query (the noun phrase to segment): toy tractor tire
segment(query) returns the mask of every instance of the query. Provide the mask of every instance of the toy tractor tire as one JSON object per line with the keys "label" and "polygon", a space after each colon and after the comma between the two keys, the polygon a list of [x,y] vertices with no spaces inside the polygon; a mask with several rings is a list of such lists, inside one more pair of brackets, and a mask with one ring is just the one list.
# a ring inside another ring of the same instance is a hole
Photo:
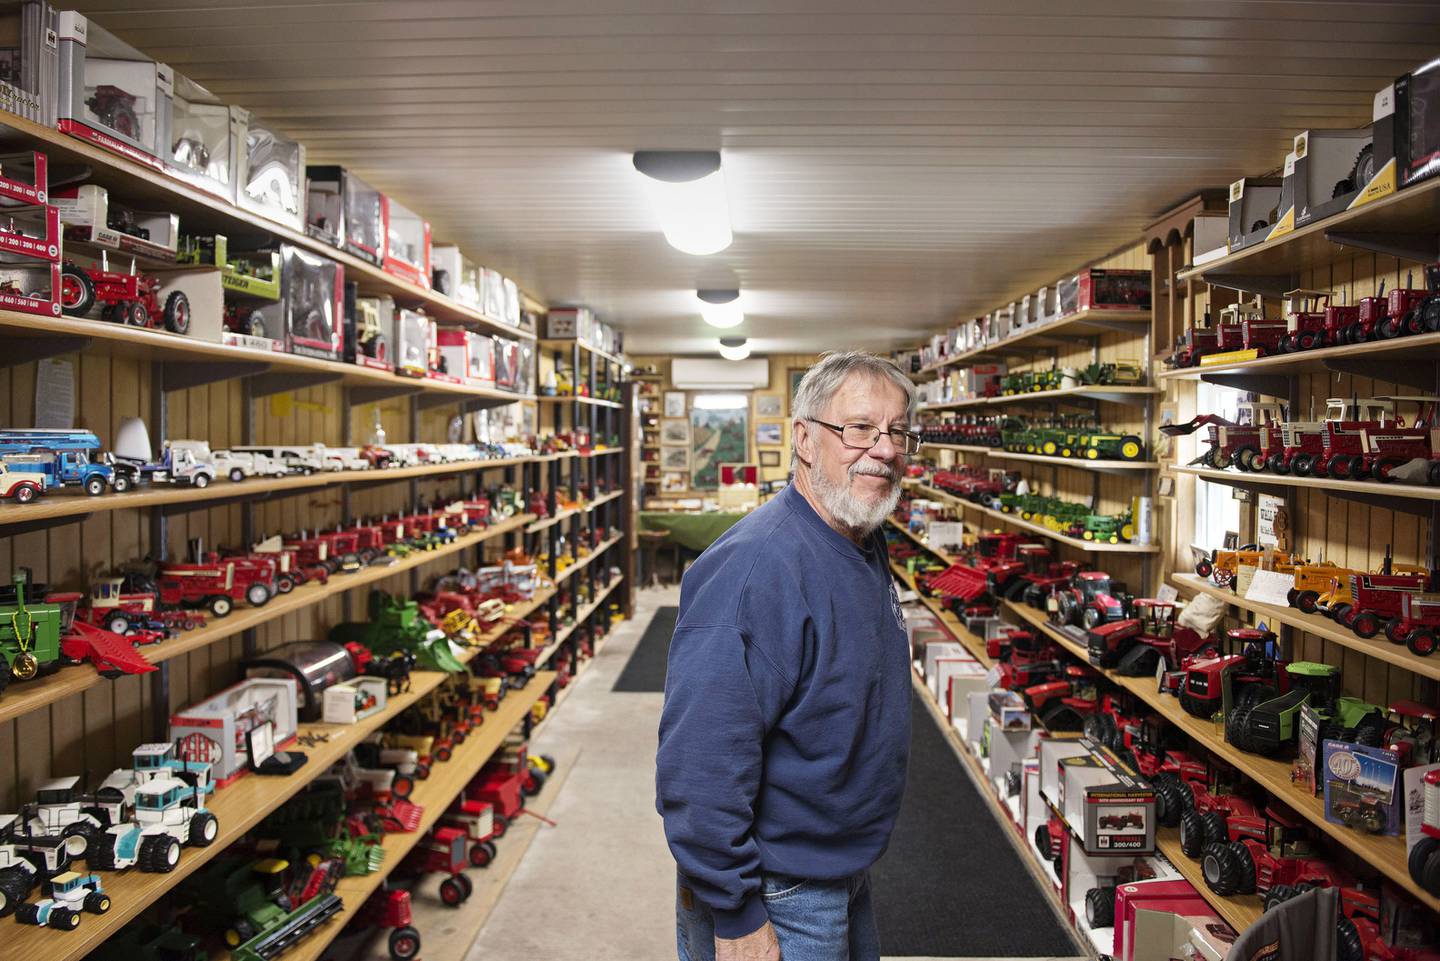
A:
{"label": "toy tractor tire", "polygon": [[1296,476],[1310,476],[1313,470],[1314,464],[1314,459],[1313,455],[1306,453],[1300,453],[1295,456],[1291,463],[1291,469]]}
{"label": "toy tractor tire", "polygon": [[207,602],[207,606],[211,612],[216,617],[226,617],[233,609],[233,601],[229,597],[222,595],[217,595],[210,598]]}
{"label": "toy tractor tire", "polygon": [[1345,626],[1349,626],[1350,622],[1350,618],[1353,608],[1351,604],[1345,602],[1341,602],[1330,607],[1327,615],[1337,622]]}
{"label": "toy tractor tire", "polygon": [[180,858],[180,843],[166,833],[145,838],[141,841],[138,864],[142,871],[152,873],[168,873],[176,867]]}
{"label": "toy tractor tire", "polygon": [[1084,610],[1082,614],[1082,623],[1086,630],[1092,630],[1099,626],[1103,622],[1104,614],[1094,607],[1089,607]]}
{"label": "toy tractor tire", "polygon": [[1387,317],[1382,321],[1376,325],[1375,329],[1379,339],[1394,339],[1402,335],[1403,329],[1403,318]]}
{"label": "toy tractor tire", "polygon": [[543,771],[527,765],[527,771],[522,777],[522,793],[532,797],[539,794],[543,789],[547,780],[547,776]]}
{"label": "toy tractor tire", "polygon": [[485,846],[484,842],[477,842],[471,846],[468,857],[469,863],[472,867],[481,868],[487,867],[493,859],[489,849]]}
{"label": "toy tractor tire", "polygon": [[0,873],[0,919],[15,912],[16,908],[23,903],[29,892],[31,886],[27,876],[19,870],[14,870]]}
{"label": "toy tractor tire", "polygon": [[98,496],[104,494],[106,490],[106,485],[103,477],[97,476],[91,476],[85,480],[84,485],[85,493],[90,496]]}
{"label": "toy tractor tire", "polygon": [[1085,898],[1085,913],[1088,926],[1093,929],[1113,927],[1114,923],[1114,911],[1116,890],[1114,886],[1107,886],[1088,889]]}
{"label": "toy tractor tire", "polygon": [[1436,635],[1433,629],[1427,628],[1417,628],[1409,633],[1404,640],[1406,647],[1411,653],[1421,657],[1427,657],[1433,654],[1436,648]]}
{"label": "toy tractor tire", "polygon": [[84,822],[75,822],[65,827],[61,835],[66,839],[65,846],[66,850],[72,858],[85,858],[90,850],[95,846],[100,832],[95,826]]}
{"label": "toy tractor tire", "polygon": [[414,787],[414,779],[407,775],[397,773],[391,785],[391,791],[396,798],[407,799],[413,793]]}
{"label": "toy tractor tire", "polygon": [[282,595],[291,593],[297,584],[290,574],[283,574],[276,577],[276,589],[277,593]]}
{"label": "toy tractor tire", "polygon": [[[1216,842],[1206,846],[1202,859],[1202,873],[1207,886],[1217,894],[1224,896],[1239,893],[1250,893],[1244,889],[1254,887],[1254,867],[1248,848],[1241,842]],[[1247,867],[1249,877],[1247,882]]]}
{"label": "toy tractor tire", "polygon": [[1206,559],[1196,562],[1195,569],[1195,573],[1202,578],[1208,578],[1213,572],[1213,566],[1210,560]]}
{"label": "toy tractor tire", "polygon": [[150,327],[151,317],[148,309],[142,302],[135,302],[126,305],[126,324],[144,328]]}
{"label": "toy tractor tire", "polygon": [[46,922],[46,927],[54,928],[60,930],[76,930],[81,922],[81,915],[69,908],[56,906],[52,908]]}
{"label": "toy tractor tire", "polygon": [[492,830],[492,836],[496,838],[503,837],[507,833],[509,825],[509,820],[501,815],[496,814],[493,819]]}
{"label": "toy tractor tire", "polygon": [[267,337],[266,330],[265,315],[257,309],[249,312],[242,324],[243,331],[246,335],[256,337]]}
{"label": "toy tractor tire", "polygon": [[85,316],[95,304],[96,294],[94,283],[85,271],[68,265],[62,269],[60,297],[63,313],[70,316]]}
{"label": "toy tractor tire", "polygon": [[1180,834],[1180,843],[1182,852],[1192,859],[1200,857],[1206,848],[1207,842],[1202,818],[1199,812],[1192,809],[1182,812],[1179,818]]}
{"label": "toy tractor tire", "polygon": [[87,853],[86,860],[87,867],[91,870],[103,870],[110,871],[117,870],[114,848],[107,835],[101,835],[99,839],[100,843],[91,845]]}
{"label": "toy tractor tire", "polygon": [[1387,619],[1384,623],[1382,629],[1386,639],[1395,644],[1403,644],[1407,631],[1404,627],[1404,620],[1398,616]]}
{"label": "toy tractor tire", "polygon": [[110,897],[102,892],[90,892],[83,901],[84,911],[92,914],[101,915],[109,911],[112,905]]}
{"label": "toy tractor tire", "polygon": [[233,925],[224,932],[224,941],[231,948],[237,947],[254,937],[256,933],[254,926],[246,919],[242,918],[236,920]]}
{"label": "toy tractor tire", "polygon": [[1248,734],[1248,728],[1251,709],[1249,705],[1234,705],[1225,717],[1225,741],[1242,750],[1248,751],[1251,749]]}
{"label": "toy tractor tire", "polygon": [[114,614],[107,619],[105,625],[107,630],[120,635],[124,635],[128,633],[130,628],[130,621],[124,614]]}
{"label": "toy tractor tire", "polygon": [[1294,606],[1303,613],[1312,614],[1318,612],[1318,600],[1319,596],[1318,592],[1311,590],[1302,590],[1297,593]]}
{"label": "toy tractor tire", "polygon": [[163,316],[166,329],[180,335],[188,334],[191,324],[191,308],[188,296],[182,291],[177,290],[170,293],[167,298],[163,310]]}
{"label": "toy tractor tire", "polygon": [[1337,917],[1336,926],[1335,961],[1363,961],[1366,956],[1364,943],[1354,923],[1350,918],[1341,915]]}
{"label": "toy tractor tire", "polygon": [[206,811],[202,811],[195,814],[190,821],[188,833],[188,841],[190,845],[198,847],[207,847],[215,841],[218,835],[218,821],[213,813]]}
{"label": "toy tractor tire", "polygon": [[266,585],[262,583],[256,583],[249,586],[246,590],[246,599],[248,603],[255,607],[261,607],[268,603],[272,596],[270,588]]}
{"label": "toy tractor tire", "polygon": [[466,900],[465,889],[458,879],[459,874],[443,879],[439,887],[439,892],[442,902],[449,907],[458,907]]}
{"label": "toy tractor tire", "polygon": [[414,927],[404,926],[391,931],[388,938],[388,950],[390,957],[396,961],[411,961],[419,955],[421,948],[421,938],[419,933]]}
{"label": "toy tractor tire", "polygon": [[1378,616],[1368,611],[1362,611],[1354,617],[1349,625],[1355,634],[1362,638],[1367,639],[1373,638],[1379,633],[1381,625]]}
{"label": "toy tractor tire", "polygon": [[1181,799],[1177,785],[1172,781],[1162,781],[1154,783],[1154,788],[1156,797],[1157,819],[1162,826],[1173,827],[1180,825],[1184,812],[1183,803]]}
{"label": "toy tractor tire", "polygon": [[1271,454],[1265,462],[1265,468],[1272,472],[1283,476],[1289,473],[1289,467],[1286,463],[1282,453]]}
{"label": "toy tractor tire", "polygon": [[1432,895],[1440,896],[1440,839],[1424,836],[1412,848],[1408,858],[1408,868],[1412,880]]}
{"label": "toy tractor tire", "polygon": [[421,780],[427,780],[431,772],[430,764],[424,761],[416,762],[415,769],[415,777]]}

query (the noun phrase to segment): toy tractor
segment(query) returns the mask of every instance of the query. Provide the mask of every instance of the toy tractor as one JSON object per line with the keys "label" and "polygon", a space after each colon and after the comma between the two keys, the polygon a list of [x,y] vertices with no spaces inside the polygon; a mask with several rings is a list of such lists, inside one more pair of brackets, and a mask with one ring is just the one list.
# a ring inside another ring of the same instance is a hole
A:
{"label": "toy tractor", "polygon": [[[1232,706],[1225,720],[1225,739],[1241,750],[1266,756],[1277,754],[1283,748],[1294,743],[1298,737],[1300,708],[1308,703],[1330,704],[1339,696],[1339,668],[1318,662],[1298,661],[1285,665],[1289,690],[1264,700],[1261,685],[1244,688],[1237,699],[1232,691]],[[1236,675],[1229,675],[1232,685]]]}
{"label": "toy tractor", "polygon": [[1058,815],[1051,813],[1046,821],[1036,826],[1033,838],[1037,851],[1044,860],[1050,862],[1057,878],[1063,878],[1065,857],[1068,846],[1068,830]]}
{"label": "toy tractor", "polygon": [[1240,628],[1228,631],[1226,637],[1231,649],[1241,647],[1241,653],[1198,656],[1185,663],[1183,682],[1179,697],[1182,708],[1193,716],[1208,720],[1221,711],[1226,690],[1230,690],[1232,710],[1235,706],[1248,707],[1288,690],[1289,677],[1271,653],[1276,637],[1272,632],[1256,628]]}
{"label": "toy tractor", "polygon": [[1233,770],[1218,763],[1207,766],[1201,765],[1201,777],[1180,775],[1182,810],[1180,814],[1180,842],[1182,853],[1192,858],[1199,858],[1213,845],[1227,839],[1227,819],[1231,817],[1258,817],[1261,808],[1237,790],[1238,779]]}
{"label": "toy tractor", "polygon": [[163,308],[159,302],[160,282],[157,278],[132,272],[123,273],[96,268],[82,268],[66,261],[62,271],[61,300],[63,312],[71,316],[86,316],[97,301],[102,304],[101,317],[104,321],[145,328],[155,327],[158,319],[169,332],[183,335],[189,333],[191,321],[191,306],[187,295],[180,289],[167,294]]}
{"label": "toy tractor", "polygon": [[1022,692],[1028,709],[1051,731],[1081,730],[1086,717],[1098,711],[1098,696],[1095,684],[1098,674],[1087,665],[1072,664],[1064,667],[1062,677],[1025,688]]}
{"label": "toy tractor", "polygon": [[267,961],[341,911],[344,903],[332,892],[336,878],[322,863],[314,866],[298,885],[289,883],[289,861],[273,858],[250,861],[222,858],[209,865],[189,887],[195,894],[198,909],[224,927],[224,940],[234,961]]}
{"label": "toy tractor", "polygon": [[61,666],[62,610],[59,604],[37,603],[29,597],[31,573],[27,568],[19,568],[12,575],[12,589],[0,596],[0,693],[11,680],[27,681],[52,673]]}
{"label": "toy tractor", "polygon": [[387,941],[388,952],[393,961],[411,961],[419,955],[421,948],[421,935],[413,925],[410,891],[383,885],[366,900],[357,916],[358,923],[372,927],[390,929]]}
{"label": "toy tractor", "polygon": [[1308,828],[1289,812],[1271,804],[1261,816],[1232,815],[1226,819],[1226,838],[1207,845],[1202,858],[1202,873],[1207,887],[1221,896],[1256,893],[1263,897],[1273,888],[1280,885],[1299,886],[1343,887],[1344,879],[1334,866],[1320,859]]}
{"label": "toy tractor", "polygon": [[1131,599],[1121,583],[1113,583],[1107,573],[1095,571],[1084,571],[1076,574],[1068,587],[1055,589],[1046,599],[1046,609],[1050,622],[1058,626],[1081,624],[1088,630],[1105,623],[1126,618]]}
{"label": "toy tractor", "polygon": [[66,872],[50,878],[46,884],[47,896],[32,903],[22,903],[17,906],[15,914],[19,923],[72,931],[79,926],[82,912],[99,915],[107,913],[111,906],[111,899],[104,891],[99,875]]}
{"label": "toy tractor", "polygon": [[1422,835],[1411,848],[1408,859],[1408,870],[1413,880],[1431,895],[1440,896],[1440,769],[1428,771],[1422,778],[1423,794],[1423,808],[1420,828]]}
{"label": "toy tractor", "polygon": [[463,830],[470,844],[469,863],[475,867],[487,867],[499,853],[492,839],[496,836],[492,806],[487,802],[458,798],[440,820],[442,826]]}
{"label": "toy tractor", "polygon": [[459,907],[473,894],[473,882],[462,872],[469,863],[467,852],[468,838],[465,829],[443,826],[437,826],[424,836],[406,857],[405,866],[410,872],[448,874],[440,881],[439,891],[442,902],[449,907]]}

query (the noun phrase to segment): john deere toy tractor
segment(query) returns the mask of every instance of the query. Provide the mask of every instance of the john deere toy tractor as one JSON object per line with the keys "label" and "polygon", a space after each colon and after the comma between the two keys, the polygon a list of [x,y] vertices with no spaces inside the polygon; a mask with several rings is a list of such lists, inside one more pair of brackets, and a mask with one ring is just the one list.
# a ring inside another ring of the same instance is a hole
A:
{"label": "john deere toy tractor", "polygon": [[14,572],[11,590],[0,591],[0,692],[12,680],[27,681],[59,669],[61,652],[60,645],[63,626],[62,608],[59,604],[37,603],[31,595],[39,592],[34,590],[29,569],[21,568]]}
{"label": "john deere toy tractor", "polygon": [[376,655],[388,655],[398,651],[413,651],[418,666],[424,669],[453,673],[464,670],[464,665],[452,652],[448,638],[421,617],[416,601],[401,600],[381,591],[372,591],[367,602],[369,622],[348,622],[335,625],[329,633],[329,640],[342,644],[352,642],[362,644]]}
{"label": "john deere toy tractor", "polygon": [[1263,755],[1273,755],[1296,740],[1299,728],[1298,720],[1301,707],[1313,701],[1324,704],[1332,703],[1339,693],[1340,669],[1320,662],[1298,661],[1284,666],[1289,680],[1289,690],[1263,700],[1263,685],[1244,688],[1240,696],[1249,695],[1244,701],[1232,700],[1225,722],[1225,739],[1241,750]]}

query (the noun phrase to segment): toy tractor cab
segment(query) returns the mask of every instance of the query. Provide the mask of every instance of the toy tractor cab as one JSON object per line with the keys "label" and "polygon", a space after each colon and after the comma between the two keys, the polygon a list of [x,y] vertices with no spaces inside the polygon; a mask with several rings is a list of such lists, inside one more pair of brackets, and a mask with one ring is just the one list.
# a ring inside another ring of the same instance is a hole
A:
{"label": "toy tractor cab", "polygon": [[1056,590],[1045,600],[1049,619],[1056,626],[1082,624],[1087,629],[1092,629],[1104,623],[1124,619],[1127,615],[1131,597],[1124,593],[1124,585],[1117,582],[1112,583],[1109,574],[1097,571],[1085,571],[1075,574],[1068,587]]}
{"label": "toy tractor cab", "polygon": [[1208,719],[1220,712],[1228,694],[1230,706],[1251,707],[1288,689],[1289,675],[1283,671],[1274,651],[1276,635],[1261,628],[1238,628],[1226,632],[1227,648],[1232,651],[1239,647],[1240,652],[1193,657],[1186,666],[1180,692],[1181,707],[1193,716]]}

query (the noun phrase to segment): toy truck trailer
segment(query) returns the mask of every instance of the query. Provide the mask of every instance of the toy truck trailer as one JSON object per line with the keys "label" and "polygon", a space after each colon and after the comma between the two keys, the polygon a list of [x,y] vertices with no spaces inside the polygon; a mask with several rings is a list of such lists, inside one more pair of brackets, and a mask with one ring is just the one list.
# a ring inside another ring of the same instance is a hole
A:
{"label": "toy truck trailer", "polygon": [[91,496],[103,494],[108,487],[120,493],[134,487],[137,477],[133,469],[121,464],[110,463],[91,459],[91,452],[99,453],[102,447],[98,438],[91,430],[33,429],[0,429],[0,454],[12,471],[44,474],[47,482],[44,487],[74,486],[83,488]]}

